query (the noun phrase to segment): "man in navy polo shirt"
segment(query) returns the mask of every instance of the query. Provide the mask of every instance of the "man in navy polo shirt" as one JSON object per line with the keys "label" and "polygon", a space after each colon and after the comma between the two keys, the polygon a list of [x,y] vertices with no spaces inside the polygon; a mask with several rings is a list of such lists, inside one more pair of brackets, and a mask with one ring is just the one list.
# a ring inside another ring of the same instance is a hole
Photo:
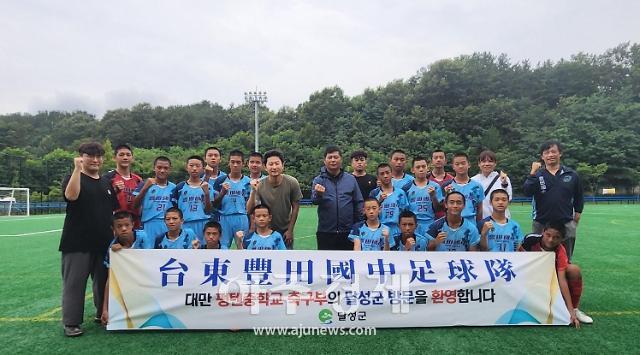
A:
{"label": "man in navy polo shirt", "polygon": [[530,175],[526,178],[523,188],[525,195],[533,197],[534,208],[532,233],[541,234],[545,224],[555,220],[565,223],[566,232],[564,244],[569,261],[572,257],[576,236],[576,227],[579,222],[584,205],[583,190],[582,184],[578,175],[573,169],[561,165],[562,147],[558,141],[547,141],[541,145],[540,151],[544,167],[537,161],[532,163]]}

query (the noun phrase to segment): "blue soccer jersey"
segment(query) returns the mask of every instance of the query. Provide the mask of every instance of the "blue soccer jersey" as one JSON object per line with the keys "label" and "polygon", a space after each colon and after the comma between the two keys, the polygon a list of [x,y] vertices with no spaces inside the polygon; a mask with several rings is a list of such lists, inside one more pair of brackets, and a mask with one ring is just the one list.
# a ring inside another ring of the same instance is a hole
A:
{"label": "blue soccer jersey", "polygon": [[484,199],[484,191],[482,185],[475,180],[469,179],[469,182],[465,184],[458,184],[454,179],[451,183],[453,190],[462,193],[465,197],[465,204],[464,208],[461,213],[462,217],[472,222],[475,227],[476,219],[477,207]]}
{"label": "blue soccer jersey", "polygon": [[155,244],[155,249],[193,249],[193,241],[197,239],[196,235],[191,229],[187,228],[183,228],[180,232],[179,236],[175,239],[170,239],[166,233],[163,238]]}
{"label": "blue soccer jersey", "polygon": [[218,209],[219,214],[222,215],[247,214],[246,207],[246,203],[249,197],[251,191],[250,180],[248,177],[243,175],[239,180],[235,181],[231,179],[228,175],[218,177],[213,186],[214,190],[218,193],[222,191],[224,183],[228,183],[231,186],[224,196]]}
{"label": "blue soccer jersey", "polygon": [[427,232],[428,228],[435,220],[435,212],[432,200],[428,191],[430,186],[435,189],[437,203],[443,203],[444,197],[442,190],[438,184],[432,181],[428,181],[426,185],[422,187],[417,186],[414,181],[402,187],[408,198],[408,209],[416,215],[419,227],[418,234],[423,234]]}
{"label": "blue soccer jersey", "polygon": [[411,249],[407,250],[405,245],[402,242],[402,238],[399,234],[395,240],[395,244],[393,250],[404,251],[426,251],[429,240],[433,240],[429,235],[425,236],[420,234],[414,233],[415,243]]}
{"label": "blue soccer jersey", "polygon": [[[163,220],[165,211],[172,206],[171,200],[171,196],[176,185],[169,181],[168,184],[164,186],[154,184],[149,187],[144,196],[141,202],[140,208],[141,210],[141,219],[142,223],[148,222],[152,220]],[[141,181],[133,193],[134,196],[138,196],[145,183]]]}
{"label": "blue soccer jersey", "polygon": [[470,247],[479,245],[480,237],[476,225],[464,219],[462,220],[462,224],[457,228],[451,228],[448,224],[445,216],[435,221],[430,227],[427,234],[432,238],[435,239],[440,232],[446,232],[447,234],[446,240],[437,246],[436,251],[468,251]]}
{"label": "blue soccer jersey", "polygon": [[[176,186],[172,195],[172,203],[182,211],[185,222],[198,221],[205,221],[209,219],[209,215],[205,211],[205,195],[201,186],[191,186],[186,183],[181,183]],[[209,186],[210,201],[215,195],[214,190]]]}
{"label": "blue soccer jersey", "polygon": [[234,181],[227,175],[218,178],[214,185],[215,194],[220,194],[223,188],[224,183],[230,184],[230,188],[222,198],[218,211],[218,219],[222,227],[221,244],[221,249],[229,249],[232,243],[235,239],[235,232],[242,231],[248,236],[249,222],[246,210],[246,203],[250,195],[251,189],[249,177],[243,175],[239,180]]}
{"label": "blue soccer jersey", "polygon": [[[216,180],[223,178],[227,176],[227,174],[221,170],[219,170],[217,176],[215,177],[210,177],[208,181],[208,182],[211,188],[215,185]],[[212,212],[211,210],[210,218],[217,221],[218,219],[219,213],[219,209],[215,207],[212,207]],[[210,200],[213,201],[213,198]],[[216,189],[211,189],[214,190]],[[217,192],[216,195],[217,197]]]}
{"label": "blue soccer jersey", "polygon": [[[217,179],[227,176],[227,175],[224,171],[220,170],[218,170],[218,175],[215,177],[210,177],[208,183],[209,181],[210,185],[213,185]],[[201,178],[204,178],[204,175],[202,175]]]}
{"label": "blue soccer jersey", "polygon": [[524,241],[524,235],[518,223],[514,220],[508,219],[506,224],[501,224],[492,219],[492,217],[487,217],[478,223],[478,230],[481,231],[485,222],[491,221],[493,224],[493,229],[487,232],[488,251],[497,252],[513,252],[517,251],[519,246]]}
{"label": "blue soccer jersey", "polygon": [[[147,235],[151,237],[159,237],[167,231],[164,221],[164,214],[166,210],[172,206],[171,198],[176,185],[169,181],[164,187],[156,184],[151,185],[147,190],[141,202],[140,206],[142,227]],[[143,180],[136,188],[133,193],[134,197],[139,195],[145,183]]]}
{"label": "blue soccer jersey", "polygon": [[[384,237],[382,233],[385,228],[389,233],[389,228],[385,225],[380,223],[375,227],[369,227],[365,221],[354,224],[348,237],[350,241],[360,240],[362,251],[379,251],[384,250]],[[391,244],[391,237],[389,241]]]}
{"label": "blue soccer jersey", "polygon": [[[401,211],[408,209],[408,201],[405,192],[400,188],[394,188],[393,192],[389,195],[381,202],[380,211],[380,222],[390,228],[391,232],[391,236],[399,232],[398,223],[399,215]],[[380,200],[382,193],[382,191],[379,187],[371,191],[370,196]]]}
{"label": "blue soccer jersey", "polygon": [[134,249],[154,249],[155,243],[155,238],[152,236],[146,233],[146,231],[142,230],[134,230],[134,234],[136,239],[132,247]]}
{"label": "blue soccer jersey", "polygon": [[401,188],[409,183],[413,182],[414,181],[414,177],[410,174],[404,173],[403,177],[401,179],[397,179],[393,177],[392,178],[392,185],[396,188]]}
{"label": "blue soccer jersey", "polygon": [[[142,230],[134,230],[134,241],[130,249],[153,249],[154,247],[155,239],[151,238]],[[110,260],[109,253],[112,245],[117,243],[117,239],[115,237],[110,243],[108,248],[104,259],[104,263],[105,267],[110,268]]]}
{"label": "blue soccer jersey", "polygon": [[278,231],[274,231],[270,234],[266,235],[261,235],[256,231],[248,238],[246,250],[285,250],[287,249],[282,236]]}

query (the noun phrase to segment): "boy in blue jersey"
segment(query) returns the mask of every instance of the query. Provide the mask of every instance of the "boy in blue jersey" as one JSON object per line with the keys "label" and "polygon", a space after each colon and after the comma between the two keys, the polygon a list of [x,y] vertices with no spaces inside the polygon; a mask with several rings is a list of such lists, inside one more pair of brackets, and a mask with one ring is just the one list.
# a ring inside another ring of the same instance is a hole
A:
{"label": "boy in blue jersey", "polygon": [[168,230],[159,241],[156,242],[155,249],[199,249],[200,245],[204,245],[198,239],[195,234],[194,231],[188,228],[182,228],[184,224],[183,213],[178,207],[170,207],[165,214],[165,221]]}
{"label": "boy in blue jersey", "polygon": [[242,152],[238,150],[234,150],[229,153],[229,165],[230,171],[228,175],[219,177],[214,184],[214,190],[219,193],[213,202],[213,206],[218,208],[219,220],[223,232],[221,236],[221,249],[229,249],[234,239],[234,236],[237,231],[242,231],[246,234],[249,229],[249,222],[247,216],[246,206],[251,190],[250,179],[242,174],[242,170],[244,162],[244,156]]}
{"label": "boy in blue jersey", "polygon": [[[255,152],[250,153],[249,157],[246,164],[249,171],[249,179],[252,181],[256,180],[256,183],[266,177],[263,173],[263,155],[259,152],[253,151]],[[255,230],[255,226],[253,224],[253,219],[251,215],[248,215],[249,225],[249,230]]]}
{"label": "boy in blue jersey", "polygon": [[[205,149],[204,160],[204,174],[203,181],[208,182],[210,186],[213,186],[216,180],[221,177],[227,174],[219,169],[221,161],[222,153],[220,149],[212,146]],[[218,220],[219,216],[217,208],[212,206],[210,213],[210,219],[214,220]]]}
{"label": "boy in blue jersey", "polygon": [[446,216],[433,222],[428,231],[428,235],[434,240],[430,240],[427,247],[429,251],[476,251],[480,240],[480,236],[476,226],[467,220],[463,218],[461,214],[465,205],[465,197],[460,191],[452,191],[445,197]]}
{"label": "boy in blue jersey", "polygon": [[[247,160],[247,165],[249,172],[249,177],[252,182],[256,180],[255,184],[266,177],[263,173],[263,155],[259,152],[253,151],[255,152],[250,153],[249,157]],[[253,220],[252,216],[248,215],[249,225],[250,225],[249,230],[255,230],[255,226],[253,224]]]}
{"label": "boy in blue jersey", "polygon": [[408,197],[409,210],[413,212],[417,217],[417,221],[418,225],[416,230],[418,234],[425,235],[430,225],[434,222],[437,210],[443,209],[443,205],[444,198],[442,190],[438,184],[432,181],[428,180],[428,172],[429,174],[427,159],[420,156],[413,158],[412,167],[412,171],[416,178],[411,182],[402,187]]}
{"label": "boy in blue jersey", "polygon": [[[153,237],[147,235],[144,230],[135,230],[134,227],[135,219],[134,215],[127,211],[119,211],[114,214],[112,218],[113,221],[112,226],[114,237],[110,244],[109,249],[116,252],[122,249],[154,249],[155,241]],[[107,268],[109,267],[109,250],[107,250],[104,263]]]}
{"label": "boy in blue jersey", "polygon": [[206,164],[204,170],[205,174],[203,180],[209,182],[211,185],[218,178],[227,174],[220,170],[219,167],[222,158],[222,154],[219,148],[215,147],[209,147],[205,149],[204,161]]}
{"label": "boy in blue jersey", "polygon": [[249,178],[252,180],[257,179],[259,180],[267,176],[263,174],[263,155],[259,152],[255,152],[249,153],[249,157],[247,160],[247,167],[249,171]]}
{"label": "boy in blue jersey", "polygon": [[171,168],[171,162],[169,158],[165,156],[158,156],[154,161],[154,169],[155,177],[147,179],[144,183],[139,184],[133,193],[134,199],[134,208],[141,208],[141,218],[143,229],[148,236],[155,237],[161,237],[167,230],[164,221],[164,214],[166,210],[172,206],[171,201],[171,196],[176,185],[168,180]]}
{"label": "boy in blue jersey", "polygon": [[406,159],[406,154],[403,150],[397,149],[391,153],[390,158],[389,164],[392,169],[392,182],[395,187],[401,188],[408,183],[410,183],[414,178],[412,175],[405,173]]}
{"label": "boy in blue jersey", "polygon": [[[256,231],[251,234],[246,240],[246,250],[287,250],[282,235],[276,231],[272,230],[270,226],[272,217],[270,209],[267,205],[259,204],[253,208],[252,214],[254,217],[254,223],[256,227]],[[244,249],[243,240],[245,235],[243,231],[236,231],[236,244],[239,249]]]}
{"label": "boy in blue jersey", "polygon": [[461,192],[465,198],[465,206],[461,216],[475,226],[482,218],[482,210],[483,212],[482,202],[484,199],[484,191],[482,185],[469,177],[469,171],[470,167],[468,154],[459,152],[454,155],[452,162],[453,168],[455,172],[455,177],[449,184],[444,187],[445,194],[454,191]]}
{"label": "boy in blue jersey", "polygon": [[364,200],[364,207],[363,207],[366,220],[355,224],[354,225],[348,237],[354,244],[353,251],[373,251],[390,250],[390,232],[388,227],[381,223],[379,219],[380,207],[380,203],[376,198],[370,197]]}
{"label": "boy in blue jersey", "polygon": [[400,215],[399,222],[401,233],[397,238],[392,239],[393,244],[392,249],[400,251],[426,251],[428,242],[431,238],[422,234],[416,233],[418,224],[417,215],[410,211],[403,211]]}
{"label": "boy in blue jersey", "polygon": [[390,235],[395,235],[400,233],[400,230],[398,226],[398,217],[401,211],[408,209],[408,204],[407,197],[404,191],[399,187],[396,188],[392,183],[392,177],[391,165],[382,162],[377,169],[377,177],[380,182],[380,186],[376,189],[372,190],[369,197],[377,198],[381,205],[380,214],[380,221],[390,229]]}
{"label": "boy in blue jersey", "polygon": [[492,215],[484,219],[478,224],[478,228],[481,232],[480,250],[484,251],[501,252],[516,252],[525,238],[519,225],[516,221],[507,218],[506,213],[509,203],[509,195],[507,191],[503,189],[497,189],[491,192],[490,197],[492,208]]}
{"label": "boy in blue jersey", "polygon": [[220,223],[216,221],[210,221],[205,224],[204,231],[204,236],[206,244],[201,248],[206,249],[221,249],[220,238],[222,233],[222,229]]}
{"label": "boy in blue jersey", "polygon": [[[148,238],[143,230],[134,230],[134,215],[127,211],[119,211],[114,214],[112,218],[112,226],[114,237],[109,249],[115,252],[124,249],[149,249],[153,248],[154,239]],[[104,298],[100,320],[103,325],[106,325],[108,321],[108,307],[109,283],[107,278],[104,294]],[[110,260],[108,249],[104,261],[106,268],[110,268]]]}
{"label": "boy in blue jersey", "polygon": [[195,233],[201,245],[205,245],[203,234],[204,225],[209,219],[207,212],[211,210],[211,201],[215,196],[215,191],[211,189],[209,183],[201,179],[204,163],[202,158],[196,155],[188,157],[187,162],[186,169],[189,174],[188,181],[180,183],[176,186],[172,195],[172,200],[173,206],[179,208],[184,217],[184,225]]}

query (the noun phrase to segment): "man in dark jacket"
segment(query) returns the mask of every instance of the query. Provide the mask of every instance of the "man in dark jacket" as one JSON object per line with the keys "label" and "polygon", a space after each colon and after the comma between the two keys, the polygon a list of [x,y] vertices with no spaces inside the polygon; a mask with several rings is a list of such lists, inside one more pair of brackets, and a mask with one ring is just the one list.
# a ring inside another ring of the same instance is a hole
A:
{"label": "man in dark jacket", "polygon": [[576,229],[579,222],[584,205],[583,190],[581,181],[577,173],[571,168],[561,165],[562,147],[558,141],[549,141],[542,144],[540,152],[544,167],[537,161],[532,163],[531,171],[524,183],[523,189],[526,196],[532,196],[534,200],[534,211],[532,233],[541,234],[545,224],[551,221],[559,221],[565,224],[566,232],[563,243],[570,261],[572,256],[576,238]]}
{"label": "man in dark jacket", "polygon": [[324,164],[319,175],[315,177],[312,183],[312,203],[318,206],[317,250],[353,250],[353,244],[348,238],[352,225],[360,219],[363,203],[363,198],[356,180],[352,175],[342,171],[342,157],[340,149],[335,146],[330,146],[325,149]]}

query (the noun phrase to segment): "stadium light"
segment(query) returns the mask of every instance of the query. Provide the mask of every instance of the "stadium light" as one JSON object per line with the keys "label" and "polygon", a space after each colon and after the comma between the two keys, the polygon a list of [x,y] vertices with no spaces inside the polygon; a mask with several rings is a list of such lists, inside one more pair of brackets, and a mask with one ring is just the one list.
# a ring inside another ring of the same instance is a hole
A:
{"label": "stadium light", "polygon": [[255,151],[259,153],[259,104],[267,102],[267,92],[257,91],[252,92],[245,92],[244,94],[246,103],[254,103],[255,125]]}

